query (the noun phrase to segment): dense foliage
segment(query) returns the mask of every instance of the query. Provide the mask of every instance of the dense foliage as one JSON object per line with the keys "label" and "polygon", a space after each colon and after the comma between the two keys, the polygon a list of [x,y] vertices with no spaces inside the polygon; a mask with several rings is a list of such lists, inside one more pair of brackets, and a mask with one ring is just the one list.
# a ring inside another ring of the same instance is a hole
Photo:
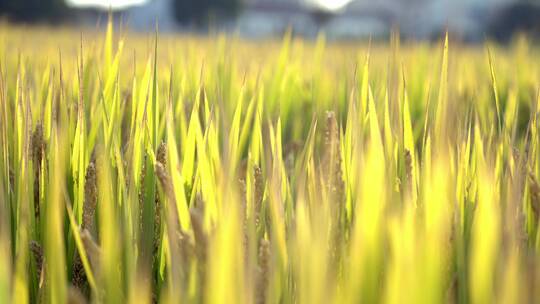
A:
{"label": "dense foliage", "polygon": [[223,36],[203,38],[164,36],[114,35],[110,23],[103,41],[99,33],[40,28],[0,27],[0,302],[26,303],[30,302],[179,303],[532,303],[540,298],[540,153],[538,129],[540,68],[537,48],[522,38],[504,50],[494,45],[466,47],[445,39],[438,44],[401,44],[397,36],[387,44],[326,44],[323,36],[314,43],[285,36],[283,42],[261,41],[253,43]]}
{"label": "dense foliage", "polygon": [[174,0],[172,3],[172,10],[177,21],[182,25],[201,27],[206,27],[210,25],[209,23],[220,23],[227,19],[234,17],[239,13],[242,7],[243,0]]}
{"label": "dense foliage", "polygon": [[0,16],[4,16],[16,21],[34,22],[47,20],[50,21],[63,17],[66,12],[66,7],[65,0],[0,0]]}

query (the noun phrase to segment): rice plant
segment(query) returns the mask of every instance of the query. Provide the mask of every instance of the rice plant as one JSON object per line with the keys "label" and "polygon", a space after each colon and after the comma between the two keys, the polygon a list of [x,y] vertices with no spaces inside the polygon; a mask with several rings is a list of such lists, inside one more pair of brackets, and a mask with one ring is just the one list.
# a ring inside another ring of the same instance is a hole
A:
{"label": "rice plant", "polygon": [[323,35],[311,42],[286,34],[281,41],[252,42],[225,35],[199,37],[117,32],[110,21],[105,32],[0,26],[0,303],[488,303],[537,303],[540,298],[540,158],[539,141],[540,67],[537,46],[521,37],[505,48],[489,41],[480,46],[462,45],[447,35],[438,43],[402,42],[394,34],[390,42],[356,43],[326,42]]}

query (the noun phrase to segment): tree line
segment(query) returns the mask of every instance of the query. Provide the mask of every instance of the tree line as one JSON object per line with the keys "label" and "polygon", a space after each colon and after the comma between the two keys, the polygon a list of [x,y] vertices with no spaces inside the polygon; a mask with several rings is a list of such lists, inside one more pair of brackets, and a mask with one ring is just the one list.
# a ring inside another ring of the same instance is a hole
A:
{"label": "tree line", "polygon": [[[243,0],[172,0],[172,7],[174,16],[179,24],[189,26],[205,26],[208,22],[221,19],[234,17],[239,11]],[[66,0],[0,0],[0,17],[8,18],[10,21],[37,22],[47,21],[52,22],[57,22],[69,17],[71,12],[66,4]],[[157,0],[148,0],[152,2]]]}

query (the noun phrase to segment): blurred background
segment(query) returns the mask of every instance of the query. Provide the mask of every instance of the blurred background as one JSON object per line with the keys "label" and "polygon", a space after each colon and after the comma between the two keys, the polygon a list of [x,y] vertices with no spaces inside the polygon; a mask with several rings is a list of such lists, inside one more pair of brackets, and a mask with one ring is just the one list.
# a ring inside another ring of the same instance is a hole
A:
{"label": "blurred background", "polygon": [[486,37],[508,43],[516,33],[524,33],[536,39],[540,38],[540,0],[0,0],[0,13],[3,19],[10,22],[29,23],[67,24],[87,26],[95,26],[111,9],[115,20],[136,31],[153,31],[158,20],[160,32],[188,32],[204,34],[213,31],[230,31],[244,37],[255,38],[278,37],[290,28],[294,34],[311,38],[324,31],[328,39],[364,39],[368,37],[384,39],[397,28],[404,39],[432,40],[437,38],[447,30],[458,39],[467,42],[481,41]]}

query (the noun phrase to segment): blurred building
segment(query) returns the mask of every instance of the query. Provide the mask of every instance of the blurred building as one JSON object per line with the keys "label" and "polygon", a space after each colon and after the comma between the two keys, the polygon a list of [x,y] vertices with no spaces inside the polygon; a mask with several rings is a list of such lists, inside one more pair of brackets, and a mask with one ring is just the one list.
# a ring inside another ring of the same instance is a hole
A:
{"label": "blurred building", "polygon": [[[404,38],[429,39],[439,36],[447,30],[466,41],[479,41],[487,34],[502,40],[506,39],[516,32],[523,30],[540,34],[540,8],[532,2],[521,0],[342,0],[244,0],[244,6],[240,14],[236,19],[218,25],[220,30],[227,30],[237,32],[244,36],[253,38],[273,36],[278,36],[290,29],[296,34],[314,38],[319,31],[324,31],[329,39],[349,39],[388,36],[393,28],[398,28]],[[172,11],[173,1],[183,0],[149,0],[142,5],[134,6],[125,10],[124,19],[132,29],[144,31],[153,30],[157,19],[161,31],[186,30],[176,25]]]}
{"label": "blurred building", "polygon": [[376,6],[381,10],[392,16],[392,25],[398,26],[401,31],[405,36],[420,39],[426,39],[439,34],[447,30],[461,37],[466,40],[474,40],[481,39],[487,30],[486,27],[496,12],[520,0],[381,0],[377,1],[363,0],[355,0],[348,5],[347,10],[356,11],[363,11],[371,7]]}
{"label": "blurred building", "polygon": [[239,31],[253,37],[262,34],[280,33],[290,26],[294,32],[307,35],[312,35],[320,30],[324,30],[329,37],[340,38],[353,38],[369,36],[383,36],[388,35],[392,28],[399,28],[403,36],[420,39],[426,39],[439,34],[447,29],[467,40],[474,40],[479,39],[483,36],[491,17],[499,10],[517,0],[381,0],[377,1],[369,0],[353,0],[338,8],[332,7],[333,0],[247,0],[245,10],[238,21]]}
{"label": "blurred building", "polygon": [[131,7],[126,13],[128,20],[128,24],[133,30],[145,31],[154,30],[157,20],[160,31],[171,31],[179,29],[176,24],[172,10],[172,2],[175,0],[151,0],[145,3],[147,4]]}

